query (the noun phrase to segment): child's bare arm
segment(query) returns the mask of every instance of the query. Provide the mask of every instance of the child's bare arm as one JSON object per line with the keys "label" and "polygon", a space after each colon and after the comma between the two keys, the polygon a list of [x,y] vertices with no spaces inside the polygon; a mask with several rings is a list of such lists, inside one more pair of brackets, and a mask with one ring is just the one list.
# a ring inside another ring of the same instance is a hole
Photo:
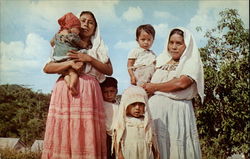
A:
{"label": "child's bare arm", "polygon": [[119,144],[119,150],[118,155],[118,159],[124,159],[121,149],[121,144]]}
{"label": "child's bare arm", "polygon": [[136,59],[128,59],[127,65],[129,76],[130,76],[131,84],[136,85],[136,78],[133,71],[132,67],[134,66],[135,60]]}
{"label": "child's bare arm", "polygon": [[154,159],[160,159],[160,156],[159,151],[154,147],[156,146],[152,146],[153,156],[154,154]]}

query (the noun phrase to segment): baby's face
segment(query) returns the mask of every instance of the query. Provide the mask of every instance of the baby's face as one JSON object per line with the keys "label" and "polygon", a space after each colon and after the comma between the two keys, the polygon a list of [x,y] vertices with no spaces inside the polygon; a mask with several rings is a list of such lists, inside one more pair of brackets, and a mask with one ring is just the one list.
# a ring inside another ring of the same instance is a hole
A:
{"label": "baby's face", "polygon": [[143,30],[142,30],[137,40],[140,47],[145,49],[148,50],[150,49],[153,43],[154,39],[152,35],[150,34],[149,34]]}
{"label": "baby's face", "polygon": [[117,89],[114,87],[104,87],[102,88],[102,92],[104,100],[104,101],[114,103],[116,98],[117,93]]}
{"label": "baby's face", "polygon": [[70,29],[71,33],[75,33],[75,34],[79,35],[80,31],[80,28],[76,27],[74,27]]}
{"label": "baby's face", "polygon": [[138,118],[143,116],[145,112],[145,104],[140,102],[136,102],[131,104],[127,107],[126,113],[128,116],[132,116],[133,117]]}

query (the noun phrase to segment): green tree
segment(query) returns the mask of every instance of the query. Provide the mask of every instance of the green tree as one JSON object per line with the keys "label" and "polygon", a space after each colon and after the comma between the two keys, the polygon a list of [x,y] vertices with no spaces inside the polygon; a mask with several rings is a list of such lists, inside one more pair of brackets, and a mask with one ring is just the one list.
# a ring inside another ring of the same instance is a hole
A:
{"label": "green tree", "polygon": [[19,85],[0,85],[0,136],[5,137],[20,137],[27,145],[32,144],[35,139],[43,139],[43,134],[45,128],[45,124],[49,105],[50,94],[43,94],[38,92],[34,92],[30,89]]}
{"label": "green tree", "polygon": [[204,104],[196,110],[198,130],[201,138],[203,153],[207,156],[214,156],[214,158],[224,158],[234,153],[244,153],[245,155],[249,154],[250,147],[249,146],[250,111],[249,106],[249,61],[248,57],[249,51],[249,30],[244,28],[244,25],[236,9],[225,9],[219,13],[221,18],[218,22],[218,26],[208,31],[205,35],[208,41],[205,47],[200,49],[201,54],[204,65],[205,83],[205,93],[206,95]]}

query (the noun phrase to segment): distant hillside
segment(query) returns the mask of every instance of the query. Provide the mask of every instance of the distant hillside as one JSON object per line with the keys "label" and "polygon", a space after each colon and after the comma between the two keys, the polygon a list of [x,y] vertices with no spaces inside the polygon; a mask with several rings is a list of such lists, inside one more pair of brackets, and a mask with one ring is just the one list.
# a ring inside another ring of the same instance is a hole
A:
{"label": "distant hillside", "polygon": [[0,85],[0,137],[19,137],[28,145],[34,142],[35,139],[42,139],[44,134],[45,125],[49,104],[50,94],[44,94],[39,92],[35,92],[30,89],[20,85]]}

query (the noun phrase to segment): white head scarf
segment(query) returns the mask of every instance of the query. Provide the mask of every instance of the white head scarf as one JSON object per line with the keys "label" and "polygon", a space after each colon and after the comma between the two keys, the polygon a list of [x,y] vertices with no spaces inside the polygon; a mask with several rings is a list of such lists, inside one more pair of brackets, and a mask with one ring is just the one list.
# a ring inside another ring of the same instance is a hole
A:
{"label": "white head scarf", "polygon": [[154,131],[153,122],[149,108],[148,103],[148,98],[147,94],[143,88],[138,86],[130,86],[130,87],[126,89],[122,95],[121,101],[119,106],[118,119],[114,129],[115,129],[115,139],[117,150],[116,152],[118,153],[119,151],[119,143],[121,142],[124,132],[126,128],[126,122],[125,124],[126,114],[126,110],[129,105],[136,102],[140,102],[145,104],[144,124],[144,128],[145,132],[146,135],[145,140],[149,145],[150,147],[153,146],[154,146],[157,151],[158,149],[156,138],[156,135]]}
{"label": "white head scarf", "polygon": [[[108,53],[108,49],[101,37],[98,25],[97,19],[95,17],[96,21],[96,26],[95,33],[91,38],[92,48],[87,50],[87,53],[89,55],[93,57],[99,61],[103,63],[107,63],[109,59]],[[84,72],[91,75],[95,76],[99,82],[103,82],[105,79],[105,75],[101,73],[89,64],[87,62]],[[83,49],[79,51],[81,52],[85,52],[86,50],[84,49]]]}
{"label": "white head scarf", "polygon": [[200,54],[196,45],[196,43],[193,36],[190,31],[184,28],[180,27],[177,27],[170,30],[169,35],[167,38],[165,47],[163,51],[157,58],[156,68],[157,67],[159,67],[165,64],[172,58],[169,52],[168,51],[168,43],[170,34],[174,29],[178,29],[184,32],[184,40],[186,47],[186,48],[180,59],[179,63],[176,69],[176,76],[179,77],[182,75],[186,75],[190,76],[193,80],[195,80],[197,86],[197,90],[202,102],[203,102],[204,98],[204,81],[203,64],[200,57]]}

